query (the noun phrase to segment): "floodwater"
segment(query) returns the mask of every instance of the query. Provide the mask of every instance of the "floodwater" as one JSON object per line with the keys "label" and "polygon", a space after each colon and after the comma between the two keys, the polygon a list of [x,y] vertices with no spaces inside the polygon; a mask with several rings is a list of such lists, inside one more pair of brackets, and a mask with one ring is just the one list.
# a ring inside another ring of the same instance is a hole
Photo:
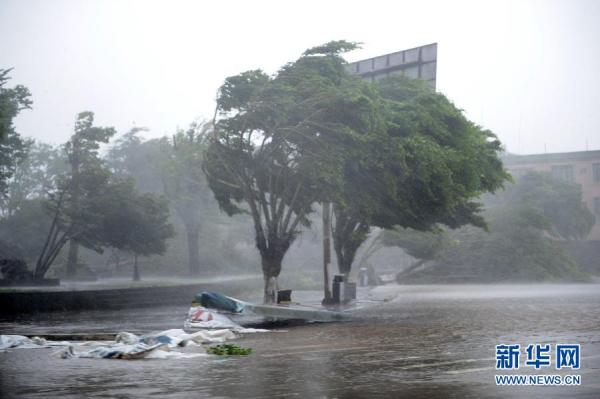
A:
{"label": "floodwater", "polygon": [[[242,397],[247,398],[281,397],[318,398],[388,397],[393,398],[540,398],[567,397],[600,398],[600,284],[583,285],[461,285],[383,286],[372,291],[372,297],[378,300],[356,312],[351,322],[291,326],[282,331],[248,335],[237,341],[239,345],[252,347],[255,351],[247,357],[152,360],[60,359],[52,349],[12,350],[0,353],[0,398],[41,398],[148,398]],[[87,332],[126,331],[141,332],[180,327],[188,307],[157,308],[111,312],[100,311],[36,316],[15,321],[0,321],[0,333]],[[547,387],[505,387],[495,385],[495,345],[501,343],[539,344],[581,343],[581,370],[556,371],[553,366],[536,371],[530,367],[519,370],[519,374],[577,374],[581,376],[581,386]]]}

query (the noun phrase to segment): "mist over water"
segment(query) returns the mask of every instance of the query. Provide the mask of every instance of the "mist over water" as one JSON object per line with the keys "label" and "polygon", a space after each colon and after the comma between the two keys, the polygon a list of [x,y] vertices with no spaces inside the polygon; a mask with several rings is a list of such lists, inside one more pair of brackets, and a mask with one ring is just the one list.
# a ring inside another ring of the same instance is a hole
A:
{"label": "mist over water", "polygon": [[[405,397],[442,397],[543,398],[549,394],[582,397],[593,397],[600,390],[600,331],[600,292],[597,285],[544,285],[478,285],[386,286],[374,290],[373,299],[388,299],[386,303],[356,311],[352,322],[332,324],[310,324],[273,332],[243,337],[236,343],[254,348],[254,354],[248,357],[225,359],[180,359],[176,360],[120,361],[96,359],[59,359],[48,350],[14,350],[3,353],[0,359],[2,393],[8,397],[81,397],[102,397],[109,396],[146,397],[150,395],[173,398],[205,395],[213,397],[332,396]],[[519,344],[576,342],[582,344],[582,387],[525,388],[495,387],[495,345],[506,342]],[[177,328],[186,310],[183,306],[112,312],[97,311],[1,323],[3,331],[34,331],[41,325],[55,332],[124,330],[131,331]],[[52,382],[66,374],[70,376],[68,383],[57,386]]]}

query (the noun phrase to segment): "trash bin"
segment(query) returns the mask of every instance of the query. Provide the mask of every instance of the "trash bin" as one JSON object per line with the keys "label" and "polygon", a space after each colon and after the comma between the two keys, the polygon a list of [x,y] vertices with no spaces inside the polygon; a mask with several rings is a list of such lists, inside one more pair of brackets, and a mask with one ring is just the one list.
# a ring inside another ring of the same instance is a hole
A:
{"label": "trash bin", "polygon": [[278,292],[277,299],[277,303],[287,303],[291,302],[291,296],[292,290],[279,290]]}

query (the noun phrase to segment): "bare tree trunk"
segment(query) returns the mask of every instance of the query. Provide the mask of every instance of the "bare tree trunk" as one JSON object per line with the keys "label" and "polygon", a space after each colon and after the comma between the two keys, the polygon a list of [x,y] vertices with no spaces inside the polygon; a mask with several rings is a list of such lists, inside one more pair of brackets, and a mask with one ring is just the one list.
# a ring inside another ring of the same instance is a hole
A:
{"label": "bare tree trunk", "polygon": [[[77,212],[79,207],[80,167],[80,143],[75,134],[73,141],[73,145],[71,159],[72,179],[71,183],[72,187],[72,203],[71,205]],[[79,247],[78,243],[73,240],[69,240],[69,248],[66,272],[66,276],[69,278],[73,278],[76,276],[76,272],[78,260],[78,251]]]}
{"label": "bare tree trunk", "polygon": [[266,304],[276,304],[278,300],[278,284],[277,277],[273,276],[264,276],[264,297],[263,302]]}
{"label": "bare tree trunk", "polygon": [[279,288],[277,279],[280,273],[284,252],[280,251],[276,247],[261,253],[261,259],[264,282],[264,304],[277,304],[277,292]]}
{"label": "bare tree trunk", "polygon": [[370,226],[365,222],[344,212],[342,209],[334,206],[334,212],[335,220],[333,232],[333,245],[336,253],[339,272],[348,278],[351,272],[351,268],[359,248],[367,238]]}
{"label": "bare tree trunk", "polygon": [[331,294],[331,287],[329,284],[329,265],[331,262],[331,204],[328,202],[324,202],[323,205],[323,299],[321,302],[325,305],[333,304],[333,298]]}
{"label": "bare tree trunk", "polygon": [[324,202],[323,205],[322,215],[323,225],[323,260],[324,282],[324,298],[322,302],[325,304],[332,303],[332,296],[329,281],[330,281],[329,274],[329,265],[331,261],[331,245],[330,241],[331,223],[331,218],[330,214],[331,206],[329,202]]}

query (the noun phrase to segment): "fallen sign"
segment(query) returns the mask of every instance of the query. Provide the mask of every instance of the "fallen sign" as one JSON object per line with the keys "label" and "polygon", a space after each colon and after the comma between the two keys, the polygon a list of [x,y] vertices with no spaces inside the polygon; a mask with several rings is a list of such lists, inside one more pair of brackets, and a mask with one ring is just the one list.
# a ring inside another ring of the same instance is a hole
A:
{"label": "fallen sign", "polygon": [[196,295],[188,313],[188,317],[185,323],[185,328],[234,328],[244,324],[255,323],[262,321],[301,320],[312,322],[331,322],[348,320],[352,317],[349,312],[342,312],[319,309],[314,307],[296,304],[258,305],[243,301],[217,293],[207,292],[202,292]]}

